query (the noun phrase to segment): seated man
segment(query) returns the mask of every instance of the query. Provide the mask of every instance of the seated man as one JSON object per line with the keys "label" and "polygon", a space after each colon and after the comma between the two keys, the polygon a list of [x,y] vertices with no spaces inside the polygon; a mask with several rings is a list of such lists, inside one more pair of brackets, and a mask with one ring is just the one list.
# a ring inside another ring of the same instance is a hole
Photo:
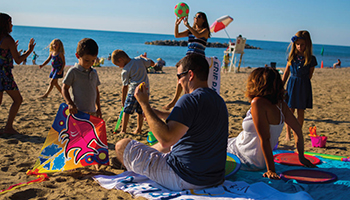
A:
{"label": "seated man", "polygon": [[[207,81],[209,70],[208,62],[203,56],[195,54],[190,54],[181,59],[176,65],[178,81],[186,93],[179,100],[171,112],[162,112],[151,108],[146,87],[142,84],[136,88],[134,95],[141,106],[151,130],[158,141],[159,144],[157,149],[148,146],[131,139],[125,138],[117,142],[115,146],[118,161],[123,163],[127,170],[143,175],[165,187],[174,190],[192,189],[196,190],[219,185],[224,181],[228,132],[228,112],[224,100],[213,90],[208,88]],[[165,122],[161,118],[167,118]]]}

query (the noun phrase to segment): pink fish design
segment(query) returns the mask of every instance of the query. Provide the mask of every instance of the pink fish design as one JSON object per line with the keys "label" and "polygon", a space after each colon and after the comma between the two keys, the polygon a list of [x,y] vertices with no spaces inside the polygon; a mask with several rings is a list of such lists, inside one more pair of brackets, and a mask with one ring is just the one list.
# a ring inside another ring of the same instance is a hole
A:
{"label": "pink fish design", "polygon": [[74,164],[78,164],[81,159],[86,155],[91,153],[97,155],[100,153],[93,147],[90,145],[94,142],[99,146],[107,149],[108,147],[104,144],[102,142],[97,135],[94,125],[90,121],[83,119],[78,118],[73,115],[69,115],[67,119],[66,125],[66,129],[62,131],[59,135],[59,141],[62,140],[61,143],[67,141],[65,145],[65,157],[68,158],[68,153],[72,150],[76,149],[78,150],[74,157]]}

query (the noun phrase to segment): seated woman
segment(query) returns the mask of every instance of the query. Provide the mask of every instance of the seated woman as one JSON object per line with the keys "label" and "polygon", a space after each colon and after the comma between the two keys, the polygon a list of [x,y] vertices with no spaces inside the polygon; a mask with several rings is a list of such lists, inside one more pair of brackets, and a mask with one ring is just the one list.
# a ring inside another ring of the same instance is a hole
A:
{"label": "seated woman", "polygon": [[251,103],[251,107],[248,112],[242,123],[243,130],[237,137],[228,139],[227,151],[235,155],[240,158],[242,164],[241,169],[244,170],[259,170],[267,168],[267,171],[262,176],[274,179],[280,179],[279,175],[276,174],[272,150],[277,143],[285,122],[287,124],[294,130],[294,136],[297,149],[299,153],[299,159],[301,163],[308,167],[317,167],[304,157],[304,142],[301,127],[297,120],[286,104],[283,99],[284,95],[284,90],[282,81],[278,71],[270,67],[263,68],[257,68],[251,73],[248,79],[246,95],[249,99]]}

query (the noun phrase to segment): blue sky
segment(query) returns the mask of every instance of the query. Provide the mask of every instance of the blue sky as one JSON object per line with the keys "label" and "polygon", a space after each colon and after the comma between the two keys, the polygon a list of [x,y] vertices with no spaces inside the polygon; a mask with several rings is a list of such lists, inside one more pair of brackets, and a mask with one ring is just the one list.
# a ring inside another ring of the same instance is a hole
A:
{"label": "blue sky", "polygon": [[[325,0],[245,0],[238,1],[234,0],[185,0],[190,8],[190,24],[193,24],[193,17],[198,10],[206,13],[210,24],[223,15],[229,15],[235,19],[226,29],[232,39],[241,34],[248,39],[289,42],[291,37],[299,30],[308,30],[311,34],[313,43],[350,46],[350,21],[350,0],[335,0],[331,1]],[[119,31],[168,34],[173,34],[175,21],[174,7],[181,0],[82,0],[2,0],[0,12],[8,13],[13,19],[13,25],[52,27],[86,29]],[[212,34],[213,37],[228,38],[223,30]],[[185,26],[181,25],[179,30],[185,30]]]}

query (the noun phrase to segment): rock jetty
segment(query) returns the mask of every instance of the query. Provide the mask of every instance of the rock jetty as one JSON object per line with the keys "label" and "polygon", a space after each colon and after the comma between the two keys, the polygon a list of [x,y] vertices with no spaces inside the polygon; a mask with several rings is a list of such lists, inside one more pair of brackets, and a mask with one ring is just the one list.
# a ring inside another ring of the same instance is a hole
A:
{"label": "rock jetty", "polygon": [[[153,45],[170,46],[187,46],[188,42],[186,41],[168,40],[157,40],[153,41],[150,41],[152,42],[146,41],[145,44],[149,45]],[[214,42],[215,43],[208,42],[207,45],[207,47],[218,48],[226,48],[230,45],[228,43],[224,43]],[[262,49],[259,47],[251,46],[248,44],[246,44],[245,47],[245,49]]]}

